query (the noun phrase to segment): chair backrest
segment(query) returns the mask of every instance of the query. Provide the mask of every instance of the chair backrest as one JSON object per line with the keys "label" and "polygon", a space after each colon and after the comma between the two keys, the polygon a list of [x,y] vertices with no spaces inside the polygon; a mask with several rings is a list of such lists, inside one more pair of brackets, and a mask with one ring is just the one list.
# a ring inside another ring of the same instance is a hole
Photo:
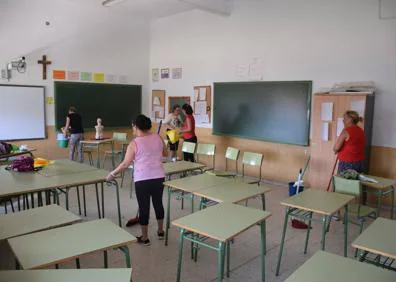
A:
{"label": "chair backrest", "polygon": [[199,143],[197,146],[197,152],[196,150],[197,158],[198,163],[199,161],[199,155],[203,155],[207,156],[212,157],[212,167],[214,170],[215,162],[215,144],[207,144]]}
{"label": "chair backrest", "polygon": [[183,142],[182,148],[182,152],[186,153],[190,153],[194,154],[195,153],[196,143],[188,142]]}
{"label": "chair backrest", "polygon": [[232,147],[227,147],[225,155],[225,158],[230,160],[237,161],[239,154],[240,150]]}
{"label": "chair backrest", "polygon": [[259,168],[259,180],[261,180],[261,171],[263,155],[259,153],[245,152],[244,151],[242,162],[242,175],[244,178],[244,167],[245,165],[254,166],[258,166]]}
{"label": "chair backrest", "polygon": [[334,190],[334,192],[345,194],[347,194],[355,196],[360,197],[361,193],[361,183],[359,180],[355,180],[347,179],[337,176],[333,176]]}
{"label": "chair backrest", "polygon": [[118,141],[126,141],[127,139],[127,133],[113,132],[113,140]]}

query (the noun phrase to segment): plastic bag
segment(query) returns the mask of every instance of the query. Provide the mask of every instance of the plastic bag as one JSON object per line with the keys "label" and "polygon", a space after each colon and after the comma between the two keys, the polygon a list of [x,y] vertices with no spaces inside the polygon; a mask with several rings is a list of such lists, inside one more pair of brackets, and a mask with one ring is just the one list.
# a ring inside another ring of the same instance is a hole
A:
{"label": "plastic bag", "polygon": [[180,137],[178,132],[175,130],[170,130],[166,132],[167,137],[168,135],[169,141],[172,145],[173,144],[179,141]]}

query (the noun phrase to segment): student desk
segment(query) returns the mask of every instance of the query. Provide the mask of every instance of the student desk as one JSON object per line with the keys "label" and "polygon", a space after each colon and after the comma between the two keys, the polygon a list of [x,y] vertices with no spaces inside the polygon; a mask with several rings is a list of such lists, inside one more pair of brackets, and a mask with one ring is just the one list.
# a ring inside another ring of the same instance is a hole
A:
{"label": "student desk", "polygon": [[33,158],[33,152],[37,150],[35,149],[27,149],[29,150],[19,151],[15,151],[8,154],[4,154],[0,155],[0,163],[1,161],[1,160],[6,159],[13,157],[24,155],[28,155]]}
{"label": "student desk", "polygon": [[69,212],[57,205],[50,205],[48,206],[40,207],[2,216],[0,218],[0,241],[3,240],[19,236],[44,230],[62,226],[74,223],[81,221],[81,218]]}
{"label": "student desk", "polygon": [[14,238],[8,239],[8,242],[19,264],[22,269],[35,269],[47,267],[74,259],[77,259],[77,268],[81,268],[78,258],[84,255],[100,251],[105,251],[104,262],[105,269],[108,267],[107,254],[107,250],[118,248],[124,253],[127,267],[131,268],[129,252],[127,245],[136,241],[135,237],[106,219],[101,219],[77,224]]}
{"label": "student desk", "polygon": [[284,281],[291,282],[332,282],[336,281],[341,282],[387,282],[396,281],[396,272],[389,271],[365,264],[363,264],[349,258],[345,258],[337,255],[321,251],[320,250],[299,268],[287,279]]}
{"label": "student desk", "polygon": [[78,270],[72,269],[46,270],[28,270],[6,271],[0,271],[0,282],[56,282],[106,282],[110,281],[115,282],[130,282],[132,269],[125,268],[123,269],[82,269]]}
{"label": "student desk", "polygon": [[[185,239],[195,244],[210,248],[217,251],[218,255],[218,271],[217,280],[222,282],[224,270],[225,251],[227,253],[227,277],[229,277],[230,267],[230,241],[238,235],[256,224],[260,225],[261,246],[260,248],[262,281],[265,281],[265,235],[264,221],[272,214],[268,212],[229,203],[225,203],[216,205],[173,221],[172,224],[181,228],[180,235],[177,274],[177,281],[181,281],[181,268],[183,249],[183,244]],[[208,238],[218,241],[217,246],[210,245],[204,241]]]}
{"label": "student desk", "polygon": [[230,178],[220,177],[204,173],[196,176],[187,177],[165,182],[164,181],[164,186],[168,188],[168,192],[167,209],[166,217],[165,240],[165,245],[168,245],[168,233],[170,226],[170,213],[171,197],[172,193],[176,190],[178,191],[182,191],[187,193],[191,193],[191,212],[194,212],[194,196],[193,192],[201,189],[208,188],[214,186],[218,184],[222,184],[234,181]]}
{"label": "student desk", "polygon": [[[72,187],[83,186],[83,193],[85,185],[95,184],[97,200],[98,214],[99,218],[100,218],[105,216],[104,207],[104,184],[109,171],[94,168],[84,164],[80,164],[69,160],[55,160],[53,164],[49,166],[39,173],[37,172],[19,172],[7,171],[4,166],[0,166],[0,177],[1,181],[0,192],[0,198],[5,197],[10,197],[45,191],[49,191],[60,188],[66,189],[66,200],[68,200],[67,191]],[[121,219],[120,200],[118,183],[115,181],[111,181],[116,187],[117,204],[119,225],[121,226]],[[102,200],[102,214],[101,216],[99,199],[98,184],[101,184]],[[85,192],[83,195],[85,203]],[[79,201],[79,192],[77,195]],[[86,216],[86,210],[84,205],[85,213]]]}
{"label": "student desk", "polygon": [[304,249],[304,253],[306,253],[307,249],[313,212],[320,215],[320,221],[322,224],[321,250],[325,250],[325,237],[327,230],[327,226],[331,219],[332,215],[344,207],[345,208],[344,219],[344,256],[347,257],[348,237],[348,203],[354,199],[354,196],[330,192],[326,192],[315,188],[311,188],[299,193],[299,194],[281,201],[281,205],[285,206],[286,208],[283,230],[279,254],[276,272],[278,276],[281,262],[284,245],[287,225],[289,217],[297,218],[309,221]]}
{"label": "student desk", "polygon": [[368,177],[374,179],[378,181],[378,183],[368,182],[363,181],[361,182],[366,191],[368,187],[377,197],[377,215],[379,218],[382,205],[382,198],[388,196],[386,195],[390,195],[391,199],[391,219],[393,219],[394,213],[394,201],[395,191],[394,187],[396,184],[396,180],[384,178],[373,176],[368,175]]}
{"label": "student desk", "polygon": [[[359,235],[357,239],[351,245],[359,250],[359,259],[362,261],[366,261],[373,264],[396,271],[396,267],[392,267],[392,263],[396,260],[396,221],[388,219],[382,218],[377,218],[363,233]],[[373,254],[377,257],[373,260],[368,258],[369,253]],[[381,256],[387,259],[381,263]]]}
{"label": "student desk", "polygon": [[179,161],[175,162],[168,162],[163,164],[166,176],[169,180],[171,175],[177,174],[190,172],[196,170],[200,170],[205,167],[205,165],[197,163],[184,161]]}
{"label": "student desk", "polygon": [[95,148],[96,150],[96,164],[97,168],[100,168],[100,146],[107,145],[105,144],[109,144],[111,145],[112,155],[112,163],[113,169],[115,168],[115,164],[114,147],[114,139],[112,138],[107,138],[109,139],[95,140],[86,140],[80,141],[83,146],[83,148],[89,147],[90,148]]}

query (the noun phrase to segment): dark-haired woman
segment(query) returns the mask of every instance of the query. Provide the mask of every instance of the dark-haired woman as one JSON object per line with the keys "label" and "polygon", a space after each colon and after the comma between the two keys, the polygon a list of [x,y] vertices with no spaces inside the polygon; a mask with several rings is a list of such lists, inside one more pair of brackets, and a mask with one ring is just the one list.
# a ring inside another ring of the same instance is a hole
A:
{"label": "dark-haired woman", "polygon": [[73,161],[75,151],[77,147],[78,162],[83,163],[84,157],[82,145],[80,141],[84,141],[84,132],[82,122],[82,118],[75,107],[71,106],[69,109],[68,114],[66,118],[66,124],[63,130],[63,135],[67,136],[68,132],[70,132],[69,147],[69,159]]}
{"label": "dark-haired woman", "polygon": [[[195,120],[193,115],[193,111],[192,107],[188,104],[184,104],[182,108],[183,112],[185,115],[185,121],[180,132],[182,134],[184,141],[193,143],[197,143],[197,138],[195,132]],[[183,152],[183,156],[185,161],[195,162],[194,154],[192,153],[187,153]]]}
{"label": "dark-haired woman", "polygon": [[159,240],[164,238],[163,219],[164,219],[163,194],[163,184],[165,175],[162,163],[162,157],[166,155],[166,148],[164,143],[160,136],[150,131],[152,126],[150,119],[143,115],[138,115],[133,123],[133,130],[136,137],[129,145],[123,162],[114,170],[108,175],[107,180],[109,181],[113,180],[115,176],[128,168],[133,161],[134,163],[134,176],[135,188],[139,209],[139,222],[141,226],[142,235],[137,237],[139,243],[149,246],[150,242],[148,235],[148,228],[150,209],[150,200],[152,200],[158,225],[157,235]]}
{"label": "dark-haired woman", "polygon": [[338,173],[341,173],[346,170],[350,169],[354,170],[359,173],[362,173],[364,168],[365,152],[365,135],[363,129],[358,126],[358,123],[362,121],[362,119],[357,112],[353,111],[347,111],[343,117],[344,129],[338,138],[335,145],[333,150],[338,156],[339,163],[338,164]]}

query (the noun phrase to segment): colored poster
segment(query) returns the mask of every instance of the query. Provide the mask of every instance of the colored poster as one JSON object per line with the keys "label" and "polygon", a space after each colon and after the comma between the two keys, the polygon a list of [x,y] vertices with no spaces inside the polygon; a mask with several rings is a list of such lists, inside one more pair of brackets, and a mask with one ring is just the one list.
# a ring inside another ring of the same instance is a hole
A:
{"label": "colored poster", "polygon": [[164,68],[166,69],[161,69],[161,79],[167,79],[169,78],[169,74],[170,72],[169,68]]}
{"label": "colored poster", "polygon": [[66,72],[62,70],[54,70],[53,73],[53,79],[60,80],[64,80],[66,76]]}
{"label": "colored poster", "polygon": [[80,79],[80,73],[77,71],[68,71],[67,74],[67,80],[70,80],[75,81]]}
{"label": "colored poster", "polygon": [[94,73],[93,76],[93,81],[96,82],[104,82],[105,75],[103,74],[105,73]]}
{"label": "colored poster", "polygon": [[49,105],[54,104],[54,97],[46,97],[46,103]]}
{"label": "colored poster", "polygon": [[182,77],[182,68],[173,68],[172,71],[172,78],[175,79],[181,79]]}
{"label": "colored poster", "polygon": [[119,78],[119,83],[123,84],[127,84],[128,82],[128,77],[124,75],[120,75]]}
{"label": "colored poster", "polygon": [[153,68],[152,71],[152,82],[158,82],[159,80],[159,69],[157,68]]}
{"label": "colored poster", "polygon": [[111,74],[107,74],[106,77],[106,82],[109,83],[115,83],[116,81],[116,76]]}
{"label": "colored poster", "polygon": [[90,72],[81,72],[80,77],[81,77],[81,81],[92,81],[92,73]]}

